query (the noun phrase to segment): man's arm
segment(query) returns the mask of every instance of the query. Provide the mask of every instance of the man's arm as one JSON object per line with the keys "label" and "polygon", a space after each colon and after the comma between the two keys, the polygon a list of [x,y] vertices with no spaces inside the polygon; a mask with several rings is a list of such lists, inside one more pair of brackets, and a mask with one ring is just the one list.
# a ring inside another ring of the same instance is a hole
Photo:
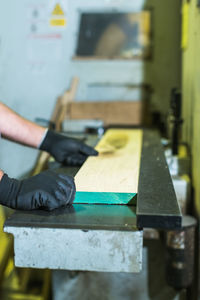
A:
{"label": "man's arm", "polygon": [[0,182],[2,178],[4,174],[4,173],[0,168]]}
{"label": "man's arm", "polygon": [[58,162],[66,164],[75,165],[81,165],[89,155],[96,155],[99,153],[97,151],[76,139],[72,139],[50,130],[48,130],[38,125],[23,118],[17,114],[5,105],[0,102],[0,131],[4,137],[13,141],[29,146],[43,150],[50,153]]}
{"label": "man's arm", "polygon": [[[31,210],[41,208],[49,210],[62,206],[71,204],[74,200],[76,188],[75,189],[74,179],[69,176],[51,171],[46,171],[24,180],[18,180],[10,177],[0,169],[0,204],[16,209]],[[42,142],[46,134],[46,129],[23,118],[10,109],[5,105],[0,102],[0,133],[6,138],[16,142],[30,146],[35,148],[40,146],[41,140]]]}
{"label": "man's arm", "polygon": [[23,118],[9,108],[7,106],[0,102],[0,132],[2,136],[8,139],[28,146],[36,148],[38,147],[42,139],[45,134],[46,129],[34,123]]}
{"label": "man's arm", "polygon": [[[74,179],[69,176],[48,170],[37,175],[24,180],[18,180],[11,178],[0,169],[0,204],[13,208],[30,210],[31,209],[44,208],[49,210],[72,203],[75,197],[76,188],[75,186]],[[97,151],[78,140],[69,138],[63,135],[50,130],[47,131],[46,129],[23,118],[14,112],[5,105],[0,102],[0,131],[4,137],[13,141],[49,152],[59,162],[73,165],[82,164],[89,155],[98,155]]]}

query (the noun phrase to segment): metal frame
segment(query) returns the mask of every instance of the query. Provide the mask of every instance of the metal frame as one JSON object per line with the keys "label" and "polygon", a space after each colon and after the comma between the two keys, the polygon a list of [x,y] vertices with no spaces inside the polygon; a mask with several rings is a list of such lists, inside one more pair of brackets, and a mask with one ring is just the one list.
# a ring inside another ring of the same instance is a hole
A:
{"label": "metal frame", "polygon": [[145,130],[144,132],[142,153],[141,158],[140,173],[138,190],[137,207],[136,213],[137,215],[137,225],[140,229],[144,227],[151,228],[170,229],[180,228],[181,226],[182,217],[180,209],[175,193],[172,181],[166,161],[164,156],[164,152],[159,135],[156,131]]}

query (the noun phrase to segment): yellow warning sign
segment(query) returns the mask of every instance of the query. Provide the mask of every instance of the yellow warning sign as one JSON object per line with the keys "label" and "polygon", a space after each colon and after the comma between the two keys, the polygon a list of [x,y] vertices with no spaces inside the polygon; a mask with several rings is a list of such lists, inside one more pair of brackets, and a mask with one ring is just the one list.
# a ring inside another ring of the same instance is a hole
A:
{"label": "yellow warning sign", "polygon": [[58,15],[56,16],[60,15],[58,16],[64,15],[64,13],[59,3],[58,2],[55,6],[53,12],[52,10],[52,15]]}
{"label": "yellow warning sign", "polygon": [[50,25],[53,26],[58,26],[65,27],[66,25],[66,19],[64,18],[60,19],[56,19],[52,18],[51,20],[50,18]]}

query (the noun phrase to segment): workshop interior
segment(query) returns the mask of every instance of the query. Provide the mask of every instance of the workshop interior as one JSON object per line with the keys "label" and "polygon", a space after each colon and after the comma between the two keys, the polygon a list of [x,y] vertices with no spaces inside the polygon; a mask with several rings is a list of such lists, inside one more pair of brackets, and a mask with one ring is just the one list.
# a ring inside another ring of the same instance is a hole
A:
{"label": "workshop interior", "polygon": [[[0,138],[0,168],[14,178],[24,179],[48,169],[71,175],[75,178],[77,192],[73,205],[49,211],[39,210],[28,211],[12,210],[0,205],[0,300],[86,300],[90,299],[107,300],[196,300],[200,299],[200,149],[200,60],[200,0],[41,0],[8,0],[0,2],[0,101],[25,118],[52,130],[82,141],[98,150],[99,156],[89,159],[81,166],[62,165],[47,153]],[[115,190],[110,190],[111,183],[116,185]]]}

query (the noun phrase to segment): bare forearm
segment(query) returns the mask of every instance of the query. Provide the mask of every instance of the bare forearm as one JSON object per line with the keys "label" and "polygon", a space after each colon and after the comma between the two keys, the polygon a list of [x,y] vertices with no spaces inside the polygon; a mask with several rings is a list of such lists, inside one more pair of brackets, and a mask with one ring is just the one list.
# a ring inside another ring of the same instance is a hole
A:
{"label": "bare forearm", "polygon": [[46,129],[38,125],[23,118],[17,114],[5,105],[4,104],[0,102],[0,132],[2,136],[8,139],[28,146],[36,148],[40,143],[45,133]]}
{"label": "bare forearm", "polygon": [[2,178],[4,174],[4,173],[0,168],[0,182]]}

